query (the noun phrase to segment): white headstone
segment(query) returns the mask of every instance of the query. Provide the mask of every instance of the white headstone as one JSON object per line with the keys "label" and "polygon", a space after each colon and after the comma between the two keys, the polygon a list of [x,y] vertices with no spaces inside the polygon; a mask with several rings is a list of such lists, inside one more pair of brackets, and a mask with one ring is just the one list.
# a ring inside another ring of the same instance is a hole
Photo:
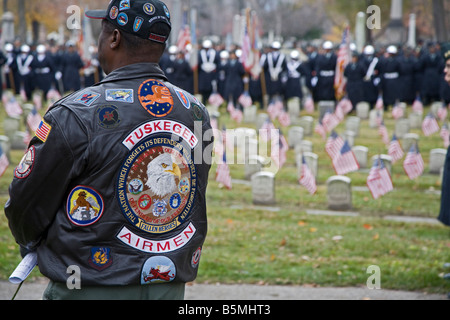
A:
{"label": "white headstone", "polygon": [[369,118],[370,106],[368,102],[359,102],[356,106],[356,113],[358,118],[363,119],[367,119]]}
{"label": "white headstone", "polygon": [[437,149],[433,149],[430,151],[429,168],[429,172],[433,174],[440,174],[441,170],[444,166],[446,158],[447,153],[447,149],[438,148]]}
{"label": "white headstone", "polygon": [[368,156],[368,148],[364,146],[354,146],[352,149],[353,152],[360,166],[360,169],[365,169],[367,168]]}
{"label": "white headstone", "polygon": [[408,133],[403,136],[402,144],[403,150],[407,153],[410,149],[413,144],[417,144],[418,146],[419,140],[420,138],[418,134],[414,133]]}
{"label": "white headstone", "polygon": [[258,172],[251,177],[252,193],[253,204],[260,205],[272,205],[276,203],[275,190],[275,175],[270,172]]}
{"label": "white headstone", "polygon": [[304,134],[304,130],[302,127],[298,126],[294,126],[290,128],[288,134],[288,143],[290,148],[295,148],[296,145],[301,143],[301,142],[303,139]]}
{"label": "white headstone", "polygon": [[374,165],[375,161],[380,158],[382,159],[385,166],[388,170],[391,175],[392,175],[392,158],[391,156],[384,154],[380,154],[382,155],[376,155],[372,157],[372,165]]}
{"label": "white headstone", "polygon": [[396,136],[398,139],[402,139],[410,130],[410,120],[408,119],[402,118],[395,121],[395,132]]}
{"label": "white headstone", "polygon": [[360,125],[361,119],[358,117],[353,116],[349,116],[346,121],[346,127],[347,131],[350,131],[354,132],[356,138],[357,136],[358,138],[360,131]]}
{"label": "white headstone", "polygon": [[305,116],[301,117],[299,122],[299,126],[303,128],[304,130],[303,132],[304,136],[311,136],[313,133],[314,118],[310,116]]}
{"label": "white headstone", "polygon": [[333,210],[348,210],[352,208],[352,200],[351,179],[345,176],[331,176],[327,181],[327,193],[328,207]]}

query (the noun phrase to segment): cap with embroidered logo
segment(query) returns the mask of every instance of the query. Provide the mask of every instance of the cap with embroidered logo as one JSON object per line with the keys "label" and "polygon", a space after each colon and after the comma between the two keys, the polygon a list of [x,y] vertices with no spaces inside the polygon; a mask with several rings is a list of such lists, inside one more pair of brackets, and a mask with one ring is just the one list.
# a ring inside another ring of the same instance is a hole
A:
{"label": "cap with embroidered logo", "polygon": [[[162,2],[158,0],[112,0],[106,10],[88,10],[85,14],[88,18],[97,19],[106,19],[119,29],[128,33],[137,35],[142,38],[165,44],[169,36],[171,28],[170,13],[166,5]],[[151,27],[156,23],[164,23],[169,26],[168,32],[152,32]]]}

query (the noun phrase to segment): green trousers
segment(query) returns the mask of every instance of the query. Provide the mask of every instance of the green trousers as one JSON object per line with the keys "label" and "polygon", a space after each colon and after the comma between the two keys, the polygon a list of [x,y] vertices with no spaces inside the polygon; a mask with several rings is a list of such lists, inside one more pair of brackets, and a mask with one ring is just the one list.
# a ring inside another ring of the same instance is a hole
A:
{"label": "green trousers", "polygon": [[75,289],[72,290],[68,289],[65,283],[58,283],[51,281],[50,282],[43,295],[43,300],[184,300],[185,284],[183,283],[173,283],[149,285],[121,286],[95,286],[83,287],[79,290]]}

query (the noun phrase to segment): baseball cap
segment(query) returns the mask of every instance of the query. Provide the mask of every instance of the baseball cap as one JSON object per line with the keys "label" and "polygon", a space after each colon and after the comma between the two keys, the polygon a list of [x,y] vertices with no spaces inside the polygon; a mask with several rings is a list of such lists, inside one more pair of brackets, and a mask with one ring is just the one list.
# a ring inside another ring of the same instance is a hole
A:
{"label": "baseball cap", "polygon": [[442,56],[443,56],[445,61],[449,60],[450,58],[450,42],[446,43],[441,44],[441,48]]}
{"label": "baseball cap", "polygon": [[[165,44],[169,36],[171,28],[170,13],[166,5],[162,2],[158,0],[112,0],[106,10],[88,10],[85,14],[88,18],[97,19],[106,19],[119,29],[125,32],[136,35],[142,38]],[[157,23],[164,23],[169,26],[169,32],[166,34],[159,34],[151,31],[151,27]]]}

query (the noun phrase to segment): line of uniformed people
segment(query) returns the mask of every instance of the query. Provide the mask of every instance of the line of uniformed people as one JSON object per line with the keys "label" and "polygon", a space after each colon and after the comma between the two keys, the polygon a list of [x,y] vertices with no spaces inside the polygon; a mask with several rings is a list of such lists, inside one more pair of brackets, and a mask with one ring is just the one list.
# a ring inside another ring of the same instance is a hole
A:
{"label": "line of uniformed people", "polygon": [[[325,41],[320,48],[309,45],[303,49],[283,50],[280,42],[276,41],[262,52],[260,60],[261,74],[264,78],[247,74],[239,60],[239,50],[224,51],[223,46],[213,47],[211,40],[205,40],[198,54],[198,92],[206,102],[211,93],[218,91],[227,102],[231,99],[234,103],[247,87],[252,100],[263,106],[263,97],[265,93],[270,99],[276,97],[286,100],[295,97],[303,98],[304,94],[311,94],[315,101],[336,100],[335,85],[337,57],[337,48],[329,41]],[[411,105],[418,96],[425,105],[439,100],[450,104],[450,86],[443,80],[444,61],[440,54],[439,44],[431,43],[427,46],[419,46],[415,48],[398,48],[394,46],[381,47],[377,52],[372,45],[366,46],[361,54],[352,50],[352,59],[343,72],[347,80],[346,94],[355,108],[357,102],[368,101],[373,108],[378,98],[382,97],[385,109],[397,102],[405,102]],[[171,81],[187,91],[193,93],[194,76],[185,53],[173,47],[162,61],[161,65]]]}
{"label": "line of uniformed people", "polygon": [[17,44],[7,43],[4,48],[4,53],[0,51],[0,64],[2,67],[2,75],[5,82],[5,87],[18,94],[24,93],[28,101],[31,100],[34,90],[42,90],[45,99],[50,89],[55,89],[61,94],[68,92],[76,91],[84,87],[88,87],[99,81],[103,78],[103,73],[96,57],[96,50],[94,46],[89,48],[92,59],[83,62],[75,42],[68,41],[64,47],[53,45],[48,46],[41,44],[36,46],[35,50],[31,50],[30,46]]}

